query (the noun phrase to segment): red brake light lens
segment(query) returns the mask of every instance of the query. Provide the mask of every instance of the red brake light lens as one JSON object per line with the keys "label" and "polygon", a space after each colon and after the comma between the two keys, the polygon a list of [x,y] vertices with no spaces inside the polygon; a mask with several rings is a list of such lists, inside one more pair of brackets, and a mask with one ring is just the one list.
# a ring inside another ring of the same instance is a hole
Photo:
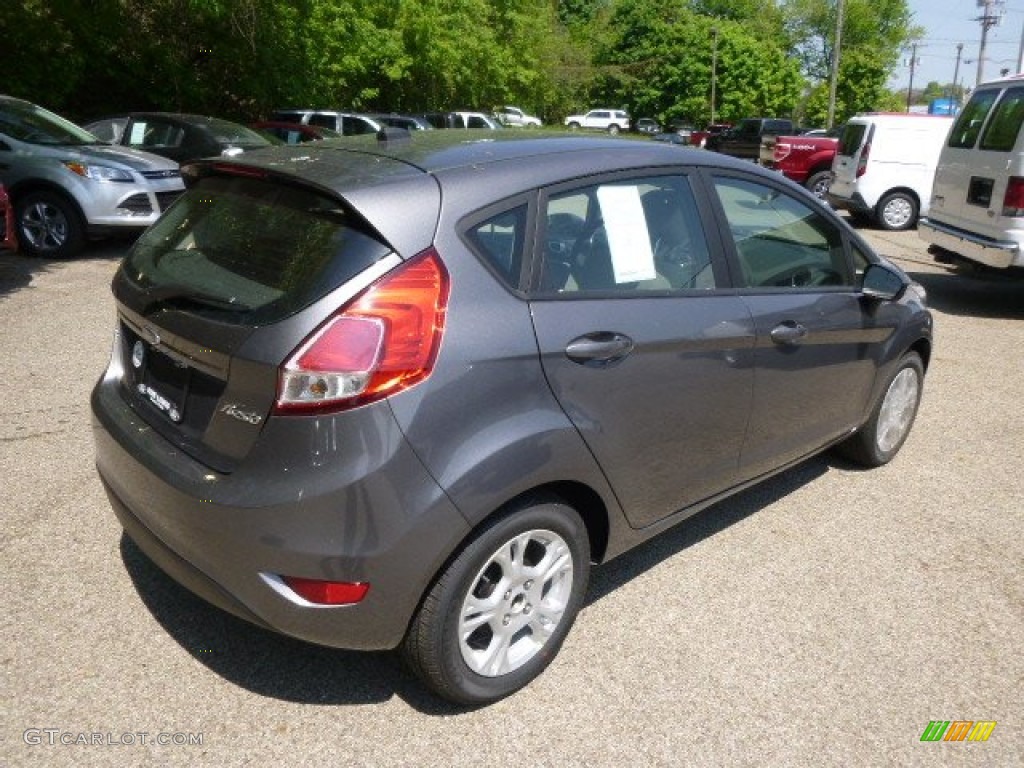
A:
{"label": "red brake light lens", "polygon": [[341,410],[381,399],[413,386],[430,374],[439,348],[444,326],[449,288],[448,274],[435,249],[429,249],[390,273],[370,287],[320,327],[286,360],[280,371],[276,407],[279,412],[321,413]]}
{"label": "red brake light lens", "polygon": [[861,152],[856,171],[856,177],[859,178],[865,174],[869,158],[871,146],[870,142],[864,145]]}
{"label": "red brake light lens", "polygon": [[325,605],[349,605],[358,603],[364,599],[370,588],[370,584],[366,582],[343,582],[327,581],[288,576],[280,577],[290,589],[308,602]]}
{"label": "red brake light lens", "polygon": [[1003,203],[1002,215],[1009,217],[1019,217],[1024,216],[1024,177],[1009,177]]}

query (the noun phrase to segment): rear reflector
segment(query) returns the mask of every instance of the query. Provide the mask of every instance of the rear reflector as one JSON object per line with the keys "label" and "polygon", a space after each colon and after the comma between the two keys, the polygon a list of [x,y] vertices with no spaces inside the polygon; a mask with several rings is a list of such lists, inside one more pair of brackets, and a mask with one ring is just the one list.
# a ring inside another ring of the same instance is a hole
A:
{"label": "rear reflector", "polygon": [[408,388],[429,376],[439,348],[444,326],[449,289],[448,274],[436,250],[428,250],[398,267],[349,303],[306,339],[280,368],[276,409],[281,412],[323,413],[341,410],[381,399]]}
{"label": "rear reflector", "polygon": [[1009,177],[1003,203],[1002,215],[1009,217],[1019,217],[1024,216],[1024,177]]}
{"label": "rear reflector", "polygon": [[363,600],[370,588],[370,584],[365,582],[343,582],[327,581],[288,576],[281,576],[282,579],[292,591],[309,602],[326,605],[348,605],[358,603]]}

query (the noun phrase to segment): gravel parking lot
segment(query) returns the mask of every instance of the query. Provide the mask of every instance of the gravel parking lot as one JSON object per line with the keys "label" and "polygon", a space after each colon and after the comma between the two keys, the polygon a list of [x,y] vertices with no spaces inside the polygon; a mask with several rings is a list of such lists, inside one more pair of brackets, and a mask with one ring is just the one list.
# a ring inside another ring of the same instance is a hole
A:
{"label": "gravel parking lot", "polygon": [[[47,262],[0,254],[0,289],[3,503],[2,727],[0,765],[184,765],[506,766],[794,766],[939,765],[1018,766],[1024,764],[1024,362],[1024,283],[963,277],[934,267],[916,234],[866,231],[872,241],[926,285],[937,322],[937,343],[916,428],[896,461],[876,471],[861,471],[830,457],[818,458],[712,509],[595,572],[587,604],[555,664],[527,690],[490,708],[462,712],[429,698],[391,653],[361,654],[320,649],[255,629],[205,604],[160,574],[121,533],[94,472],[88,396],[107,359],[114,319],[108,285],[124,246],[94,246],[75,262]],[[997,721],[988,741],[922,743],[919,738],[931,720]]]}

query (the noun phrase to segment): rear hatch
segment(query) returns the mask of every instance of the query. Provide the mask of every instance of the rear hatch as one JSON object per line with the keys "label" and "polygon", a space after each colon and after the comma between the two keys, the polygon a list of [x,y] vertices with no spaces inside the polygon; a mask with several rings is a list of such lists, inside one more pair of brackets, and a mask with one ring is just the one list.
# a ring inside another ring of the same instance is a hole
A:
{"label": "rear hatch", "polygon": [[249,452],[274,408],[281,364],[299,344],[340,306],[402,260],[388,242],[348,201],[319,187],[240,165],[218,163],[194,184],[136,244],[115,277],[113,287],[117,302],[123,397],[148,424],[189,455],[217,471],[228,472]]}
{"label": "rear hatch", "polygon": [[1003,90],[996,88],[976,92],[955,122],[937,168],[929,218],[941,223],[1004,241],[1007,229],[1020,229],[1024,223],[1024,165],[1020,153],[1015,150],[1024,115],[1024,85]]}
{"label": "rear hatch", "polygon": [[851,121],[847,125],[839,142],[832,168],[834,176],[829,189],[830,194],[847,199],[853,196],[857,179],[865,172],[869,157],[873,126],[865,122]]}

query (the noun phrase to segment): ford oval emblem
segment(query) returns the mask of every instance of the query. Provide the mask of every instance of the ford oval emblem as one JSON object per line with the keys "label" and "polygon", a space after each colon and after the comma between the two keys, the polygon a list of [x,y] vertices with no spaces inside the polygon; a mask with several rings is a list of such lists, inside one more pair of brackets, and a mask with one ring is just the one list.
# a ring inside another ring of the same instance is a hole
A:
{"label": "ford oval emblem", "polygon": [[141,340],[137,340],[133,346],[131,359],[133,367],[136,369],[141,369],[145,358],[145,346]]}

